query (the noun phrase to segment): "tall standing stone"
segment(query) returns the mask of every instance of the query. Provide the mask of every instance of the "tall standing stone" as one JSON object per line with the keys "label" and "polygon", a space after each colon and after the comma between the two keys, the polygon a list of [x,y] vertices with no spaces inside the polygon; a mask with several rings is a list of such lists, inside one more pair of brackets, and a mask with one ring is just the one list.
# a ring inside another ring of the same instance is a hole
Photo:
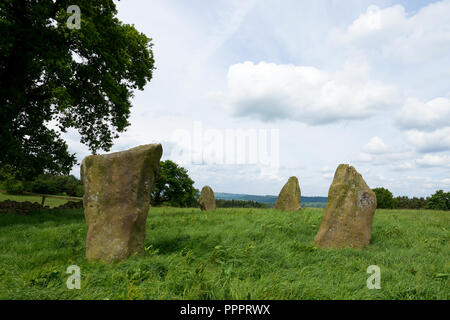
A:
{"label": "tall standing stone", "polygon": [[285,184],[280,192],[275,205],[275,209],[279,210],[292,211],[299,210],[301,207],[301,192],[299,184],[297,177],[293,176],[289,178],[287,183]]}
{"label": "tall standing stone", "polygon": [[202,211],[211,211],[216,209],[216,205],[214,193],[211,187],[205,185],[202,189],[200,199],[200,207]]}
{"label": "tall standing stone", "polygon": [[81,167],[81,176],[84,186],[84,211],[88,230],[86,242],[86,256],[89,261],[97,261],[110,262],[123,260],[133,254],[144,253],[145,227],[149,207],[151,191],[155,182],[155,177],[159,169],[159,163],[162,153],[162,148],[160,144],[149,144],[130,149],[126,151],[100,155],[92,155],[83,159]]}
{"label": "tall standing stone", "polygon": [[349,247],[361,248],[369,244],[371,238],[372,222],[377,203],[375,194],[367,185],[360,174],[351,166],[346,164],[342,164],[338,166],[328,194],[328,201],[324,212],[319,230],[314,241],[317,246],[324,247],[332,247],[336,248]]}

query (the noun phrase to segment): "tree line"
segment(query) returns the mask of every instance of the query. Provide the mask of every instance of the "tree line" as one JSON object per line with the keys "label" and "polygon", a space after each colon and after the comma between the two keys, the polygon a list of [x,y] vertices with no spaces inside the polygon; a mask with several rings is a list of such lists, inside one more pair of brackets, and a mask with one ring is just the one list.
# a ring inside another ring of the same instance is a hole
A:
{"label": "tree line", "polygon": [[[199,207],[199,190],[194,187],[194,181],[190,178],[186,169],[169,160],[160,162],[160,169],[151,194],[151,206],[158,206],[187,207]],[[33,179],[25,180],[22,175],[18,174],[16,169],[9,166],[3,166],[0,170],[0,188],[11,194],[21,194],[26,192],[45,194],[82,197],[84,192],[83,185],[81,180],[72,175],[60,175],[48,173],[42,174]],[[216,205],[220,208],[266,208],[266,205],[255,201],[216,199]]]}
{"label": "tree line", "polygon": [[16,170],[9,166],[5,166],[0,169],[0,179],[1,189],[2,189],[11,194],[21,194],[25,192],[29,192],[43,194],[47,194],[68,196],[81,197],[84,192],[82,182],[73,175],[60,175],[47,173],[41,174],[32,179],[27,180],[19,177],[16,173]]}
{"label": "tree line", "polygon": [[[199,190],[194,187],[194,181],[190,178],[186,169],[169,160],[160,162],[160,168],[155,185],[152,191],[151,202],[152,206],[159,206],[164,205],[176,207],[199,207],[199,202],[200,194]],[[216,206],[220,208],[265,208],[265,205],[255,201],[231,200],[216,199]]]}
{"label": "tree line", "polygon": [[216,206],[219,208],[265,208],[269,207],[265,204],[256,201],[248,200],[237,200],[231,199],[233,200],[220,199],[216,199]]}
{"label": "tree line", "polygon": [[[160,162],[160,168],[159,173],[156,178],[155,185],[151,194],[151,206],[198,207],[200,194],[198,189],[194,188],[194,182],[190,177],[186,169],[169,160]],[[3,189],[12,194],[19,194],[25,192],[45,194],[76,196],[80,197],[84,194],[82,182],[73,175],[62,175],[47,173],[41,174],[32,179],[26,180],[19,174],[18,176],[16,169],[7,165],[0,168],[0,189]],[[396,197],[387,189],[383,188],[373,188],[377,198],[377,208],[384,209],[421,209],[450,210],[450,192],[446,192],[439,190],[429,197],[424,198],[400,196]],[[216,205],[220,208],[267,208],[272,205],[250,200],[216,199]]]}
{"label": "tree line", "polygon": [[406,196],[402,196],[394,197],[392,193],[388,189],[384,188],[376,188],[372,190],[375,192],[377,199],[377,208],[384,209],[422,209],[445,210],[450,210],[450,192],[444,192],[443,190],[439,190],[429,197],[414,197],[410,198]]}

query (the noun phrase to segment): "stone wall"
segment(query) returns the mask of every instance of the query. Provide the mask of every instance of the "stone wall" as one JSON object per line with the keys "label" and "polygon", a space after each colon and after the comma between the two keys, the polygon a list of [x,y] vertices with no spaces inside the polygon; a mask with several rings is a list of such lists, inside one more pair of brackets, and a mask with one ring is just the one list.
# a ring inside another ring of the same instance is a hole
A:
{"label": "stone wall", "polygon": [[32,211],[41,210],[50,210],[73,209],[80,209],[84,207],[82,201],[70,201],[57,207],[51,208],[48,206],[42,206],[36,202],[30,202],[28,201],[20,202],[9,200],[4,201],[0,202],[0,213],[8,213],[25,214]]}
{"label": "stone wall", "polygon": [[82,209],[83,207],[83,202],[81,201],[68,201],[68,202],[57,207],[51,208],[54,209]]}

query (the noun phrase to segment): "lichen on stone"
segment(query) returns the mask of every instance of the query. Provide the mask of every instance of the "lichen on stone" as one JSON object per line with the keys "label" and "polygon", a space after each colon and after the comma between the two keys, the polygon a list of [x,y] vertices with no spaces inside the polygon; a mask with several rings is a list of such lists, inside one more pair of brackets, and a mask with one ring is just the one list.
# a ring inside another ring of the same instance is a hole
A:
{"label": "lichen on stone", "polygon": [[293,176],[288,179],[288,180],[281,190],[278,197],[275,205],[275,209],[279,210],[288,211],[295,211],[301,209],[301,191],[297,177]]}
{"label": "lichen on stone", "polygon": [[201,191],[200,199],[199,203],[202,211],[211,211],[216,210],[216,205],[214,193],[211,187],[209,186],[204,186]]}
{"label": "lichen on stone", "polygon": [[162,148],[160,144],[150,144],[119,152],[103,155],[94,155],[86,157],[82,163],[81,172],[85,193],[83,198],[85,210],[85,215],[88,231],[86,242],[86,255],[89,262],[98,260],[106,262],[119,261],[125,259],[131,255],[144,252],[145,227],[150,201],[150,193],[155,181],[155,176],[159,168],[159,163],[162,153]]}
{"label": "lichen on stone", "polygon": [[362,248],[370,243],[373,216],[376,208],[376,197],[373,191],[369,188],[360,174],[351,166],[344,164],[340,164],[337,169],[332,183],[329,190],[328,201],[324,212],[319,230],[314,241],[317,246],[341,248],[342,247],[351,247]]}

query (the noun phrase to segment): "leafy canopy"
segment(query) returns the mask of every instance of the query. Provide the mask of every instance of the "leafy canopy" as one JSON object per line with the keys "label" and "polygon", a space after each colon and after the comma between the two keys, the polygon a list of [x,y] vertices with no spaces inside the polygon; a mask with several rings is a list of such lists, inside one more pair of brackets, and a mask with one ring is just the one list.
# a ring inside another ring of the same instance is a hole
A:
{"label": "leafy canopy", "polygon": [[194,181],[189,176],[186,169],[169,160],[160,162],[160,170],[156,180],[155,185],[152,191],[151,201],[153,205],[157,206],[163,204],[178,207],[197,207],[199,198],[199,190],[193,187]]}
{"label": "leafy canopy", "polygon": [[393,195],[388,189],[382,188],[375,188],[373,190],[376,195],[377,203],[377,208],[384,209],[391,209],[395,208],[395,201],[393,197]]}
{"label": "leafy canopy", "polygon": [[135,89],[142,90],[147,82],[151,80],[154,64],[151,39],[136,30],[133,26],[121,23],[116,17],[117,11],[113,0],[76,0],[81,12],[81,29],[69,29],[65,23],[72,14],[67,12],[67,8],[74,3],[66,0],[1,0],[0,5],[0,148],[0,166],[9,165],[20,171],[25,178],[33,177],[45,172],[67,174],[75,163],[75,155],[68,152],[67,144],[61,137],[59,131],[65,132],[70,128],[76,129],[81,135],[81,142],[87,145],[94,154],[98,149],[109,150],[113,139],[129,125],[130,99]]}
{"label": "leafy canopy", "polygon": [[445,192],[442,190],[437,190],[431,197],[428,202],[426,206],[427,209],[442,210],[450,210],[450,192]]}
{"label": "leafy canopy", "polygon": [[428,200],[429,202],[429,197],[426,198],[422,197],[414,197],[410,198],[406,196],[399,196],[394,199],[395,203],[395,208],[398,209],[423,209],[426,207]]}

